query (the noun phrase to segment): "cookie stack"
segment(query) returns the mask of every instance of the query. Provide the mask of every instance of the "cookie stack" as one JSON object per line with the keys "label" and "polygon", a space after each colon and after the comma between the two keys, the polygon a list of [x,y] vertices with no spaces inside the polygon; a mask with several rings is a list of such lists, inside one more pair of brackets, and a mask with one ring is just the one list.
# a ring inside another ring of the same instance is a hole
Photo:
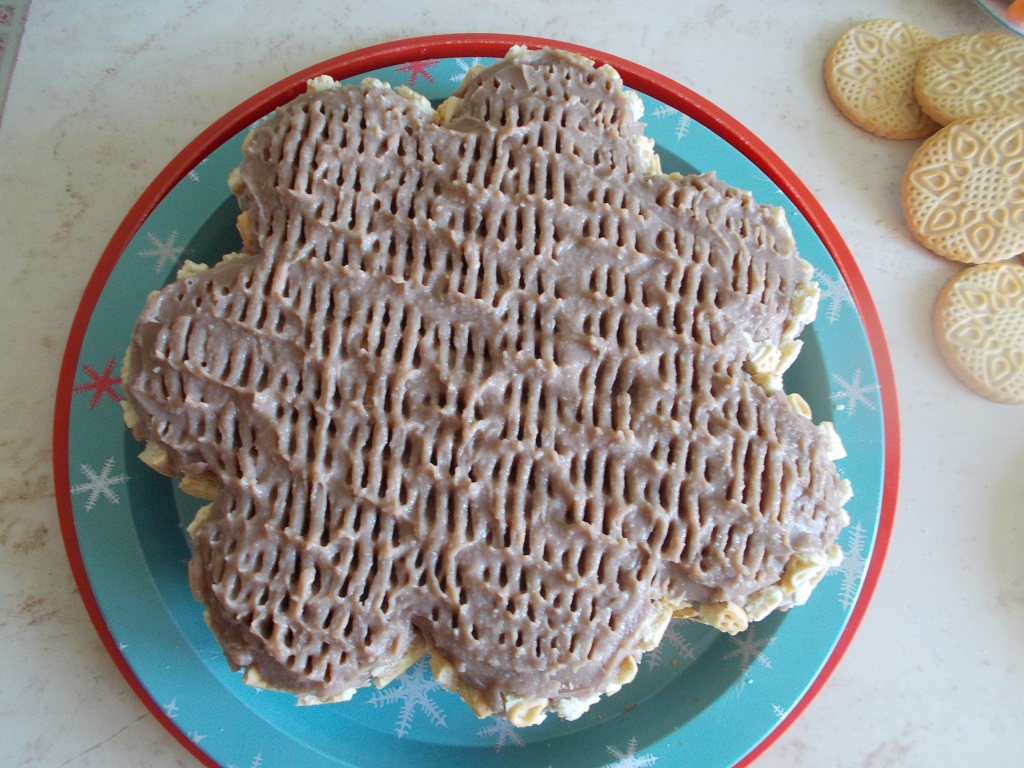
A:
{"label": "cookie stack", "polygon": [[954,372],[975,391],[997,402],[1024,403],[1024,266],[1008,261],[1024,253],[1024,39],[1007,33],[988,32],[964,34],[941,40],[925,29],[903,21],[875,19],[854,26],[838,37],[825,58],[825,83],[830,96],[841,113],[864,130],[888,139],[925,139],[909,163],[902,182],[902,205],[907,224],[920,244],[942,257],[970,265],[941,290],[934,311],[935,336],[941,353]]}

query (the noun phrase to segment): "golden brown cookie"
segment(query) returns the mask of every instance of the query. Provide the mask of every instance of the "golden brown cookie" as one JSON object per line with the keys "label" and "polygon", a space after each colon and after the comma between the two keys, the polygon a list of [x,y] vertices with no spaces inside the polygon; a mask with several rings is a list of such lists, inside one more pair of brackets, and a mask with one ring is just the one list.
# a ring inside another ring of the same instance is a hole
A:
{"label": "golden brown cookie", "polygon": [[940,352],[954,373],[976,392],[994,401],[1006,403],[1024,403],[1024,266],[1014,263],[981,265],[966,269],[949,281],[938,297],[934,311],[934,332]]}
{"label": "golden brown cookie", "polygon": [[876,19],[856,25],[841,35],[832,46],[825,60],[824,77],[827,90],[840,112],[856,125],[880,137],[901,139],[918,138],[931,134],[940,127],[918,105],[914,95],[914,75],[918,58],[940,39],[916,25],[894,20]]}
{"label": "golden brown cookie", "polygon": [[1024,38],[1009,33],[985,32],[953,36],[938,43],[921,56],[914,76],[914,91],[921,108],[936,121],[944,125],[963,117],[999,112],[1024,112]]}
{"label": "golden brown cookie", "polygon": [[961,119],[947,126],[925,141],[913,156],[904,176],[902,188],[902,204],[907,223],[919,241],[933,252],[953,260],[969,263],[987,263],[1005,260],[1024,252],[1024,114],[996,114]]}

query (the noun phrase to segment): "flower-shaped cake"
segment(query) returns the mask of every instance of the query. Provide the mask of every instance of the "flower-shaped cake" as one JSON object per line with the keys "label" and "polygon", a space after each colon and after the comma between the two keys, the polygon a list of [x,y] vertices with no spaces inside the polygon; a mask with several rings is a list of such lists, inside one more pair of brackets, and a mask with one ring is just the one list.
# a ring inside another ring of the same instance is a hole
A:
{"label": "flower-shaped cake", "polygon": [[664,176],[638,121],[641,104],[612,71],[566,53],[520,50],[476,72],[436,112],[421,96],[374,82],[346,88],[323,77],[253,131],[232,184],[241,204],[245,250],[208,269],[190,270],[150,300],[137,325],[126,364],[127,421],[146,446],[145,461],[212,499],[192,523],[191,583],[229,660],[251,683],[295,692],[303,702],[342,700],[368,681],[384,684],[428,651],[440,683],[460,693],[479,715],[495,713],[523,726],[553,710],[570,719],[629,680],[642,653],[654,647],[674,615],[692,617],[733,633],[772,611],[801,603],[836,558],[849,490],[833,464],[839,443],[829,425],[814,425],[802,400],[781,391],[781,373],[800,349],[796,337],[815,311],[817,294],[782,215],[710,176]]}

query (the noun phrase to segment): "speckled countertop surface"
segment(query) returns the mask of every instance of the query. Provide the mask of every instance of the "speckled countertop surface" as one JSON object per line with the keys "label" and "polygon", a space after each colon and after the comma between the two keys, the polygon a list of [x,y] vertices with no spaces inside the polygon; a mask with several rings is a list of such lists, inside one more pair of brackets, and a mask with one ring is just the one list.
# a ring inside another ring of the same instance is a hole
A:
{"label": "speckled countertop surface", "polygon": [[758,767],[1024,765],[1024,410],[988,403],[965,388],[944,367],[931,340],[930,313],[935,294],[957,268],[915,245],[901,218],[898,183],[917,142],[889,142],[864,133],[838,116],[821,86],[821,62],[833,38],[856,21],[879,16],[914,21],[941,35],[1002,28],[968,0],[764,3],[745,0],[727,3],[634,2],[615,4],[529,0],[499,6],[483,2],[306,2],[292,6],[263,0],[148,4],[106,1],[32,0],[0,128],[1,385],[4,410],[0,438],[0,764],[23,766],[190,766],[198,764],[140,704],[107,656],[77,594],[60,535],[51,474],[51,427],[60,359],[76,306],[101,251],[136,198],[166,163],[195,135],[248,96],[294,71],[349,50],[408,36],[459,31],[515,32],[571,41],[635,61],[688,86],[734,116],[767,143],[815,193],[853,251],[878,307],[892,356],[901,408],[903,465],[899,505],[886,569],[860,631],[827,686],[800,719],[757,761]]}

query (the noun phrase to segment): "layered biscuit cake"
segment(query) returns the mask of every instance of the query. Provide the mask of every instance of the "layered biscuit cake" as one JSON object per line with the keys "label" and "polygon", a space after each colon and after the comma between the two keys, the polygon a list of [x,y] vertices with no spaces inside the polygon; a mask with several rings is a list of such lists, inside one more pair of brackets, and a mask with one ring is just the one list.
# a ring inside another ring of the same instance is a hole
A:
{"label": "layered biscuit cake", "polygon": [[829,424],[815,424],[803,399],[783,392],[781,375],[800,350],[799,334],[816,312],[817,290],[782,214],[710,175],[664,175],[641,123],[642,104],[611,69],[561,51],[515,49],[494,65],[471,71],[453,96],[435,110],[422,96],[373,81],[346,87],[323,76],[252,131],[230,184],[240,203],[244,249],[210,268],[193,265],[146,303],[125,361],[126,421],[146,447],[142,459],[209,502],[192,523],[191,585],[228,660],[252,684],[293,692],[304,703],[344,700],[370,681],[383,686],[427,652],[441,685],[459,693],[479,716],[493,714],[527,726],[552,711],[571,719],[633,678],[642,654],[656,646],[673,616],[706,622],[728,632],[802,602],[840,555],[836,542],[850,490],[835,468],[842,446]]}

